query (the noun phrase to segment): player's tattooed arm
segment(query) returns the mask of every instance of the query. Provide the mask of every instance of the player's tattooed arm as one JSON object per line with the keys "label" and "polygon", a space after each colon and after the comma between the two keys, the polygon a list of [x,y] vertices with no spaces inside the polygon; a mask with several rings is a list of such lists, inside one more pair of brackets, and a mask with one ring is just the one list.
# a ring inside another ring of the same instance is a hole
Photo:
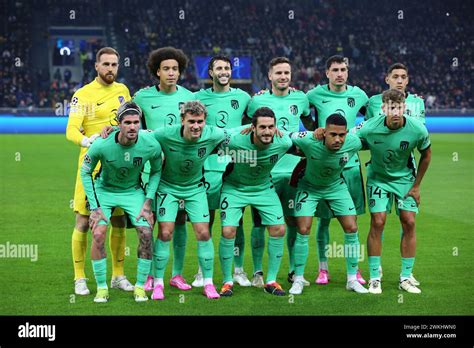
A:
{"label": "player's tattooed arm", "polygon": [[140,211],[139,215],[136,217],[136,221],[138,222],[140,218],[144,218],[148,222],[150,226],[153,226],[154,224],[154,218],[152,212],[151,204],[153,199],[147,198],[144,203],[141,210]]}
{"label": "player's tattooed arm", "polygon": [[420,188],[421,182],[425,174],[428,169],[431,159],[431,147],[428,147],[427,149],[420,151],[421,156],[419,162],[418,169],[415,181],[412,187],[406,195],[405,198],[409,196],[413,197],[418,205],[420,204]]}
{"label": "player's tattooed arm", "polygon": [[137,254],[138,257],[144,259],[151,259],[152,257],[153,252],[152,245],[152,229],[149,227],[141,226],[137,226],[136,228],[139,240],[139,242]]}

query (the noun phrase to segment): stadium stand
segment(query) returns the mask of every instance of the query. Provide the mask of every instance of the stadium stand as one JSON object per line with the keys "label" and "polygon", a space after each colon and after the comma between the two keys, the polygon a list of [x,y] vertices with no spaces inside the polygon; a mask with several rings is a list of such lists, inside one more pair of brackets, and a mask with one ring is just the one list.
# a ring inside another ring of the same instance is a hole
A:
{"label": "stadium stand", "polygon": [[[328,56],[339,53],[349,58],[350,66],[350,83],[362,87],[369,96],[385,90],[384,74],[387,67],[397,60],[406,63],[410,69],[410,91],[425,96],[427,109],[473,109],[474,105],[471,80],[473,67],[473,30],[467,17],[472,11],[472,3],[458,0],[447,2],[436,0],[427,5],[423,2],[412,2],[408,0],[389,2],[375,6],[368,0],[352,1],[305,1],[273,2],[261,0],[249,0],[227,1],[209,0],[204,3],[195,1],[163,1],[147,2],[140,0],[97,1],[49,0],[47,4],[49,10],[48,25],[79,25],[106,26],[106,14],[111,14],[121,56],[130,58],[130,67],[122,67],[120,74],[132,93],[152,82],[146,67],[147,54],[153,49],[168,45],[181,48],[190,56],[199,51],[228,54],[240,50],[249,50],[262,75],[266,72],[268,61],[274,56],[288,56],[293,62],[293,84],[297,89],[307,90],[319,83],[325,83],[324,62]],[[23,106],[50,107],[72,95],[73,91],[94,77],[93,58],[102,41],[82,48],[79,54],[84,70],[83,81],[73,81],[53,71],[35,71],[31,66],[35,59],[28,54],[31,37],[28,27],[32,17],[32,7],[39,6],[37,1],[29,2],[3,0],[6,10],[1,15],[6,24],[2,26],[0,38],[2,61],[0,88],[1,107]],[[192,91],[201,88],[191,63],[181,83]],[[71,8],[77,12],[77,19],[73,23],[66,15]],[[14,59],[18,55],[24,57],[22,68],[15,67]],[[254,91],[267,86],[255,83]],[[31,74],[35,74],[35,83],[31,83]]]}

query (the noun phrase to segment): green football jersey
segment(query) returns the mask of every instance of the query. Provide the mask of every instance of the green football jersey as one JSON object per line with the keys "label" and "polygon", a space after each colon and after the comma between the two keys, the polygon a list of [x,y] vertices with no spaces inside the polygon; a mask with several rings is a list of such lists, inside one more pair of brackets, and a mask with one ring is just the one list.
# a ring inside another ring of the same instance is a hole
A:
{"label": "green football jersey", "polygon": [[[347,122],[347,128],[350,129],[356,125],[356,118],[359,111],[362,107],[367,107],[369,98],[363,90],[356,86],[347,85],[345,91],[341,92],[330,91],[328,83],[324,85],[320,85],[307,92],[307,95],[310,103],[315,109],[317,113],[317,119],[318,127],[324,128],[326,124],[326,120],[332,113],[338,113],[345,117]],[[358,166],[359,164],[358,156],[353,156],[347,165],[347,168]]]}
{"label": "green football jersey", "polygon": [[[276,124],[278,129],[285,132],[298,132],[300,119],[302,117],[310,117],[309,101],[304,92],[300,91],[291,91],[285,96],[275,96],[270,89],[261,94],[253,96],[249,104],[247,112],[247,116],[251,118],[257,109],[261,107],[269,107],[274,111],[276,118]],[[291,173],[301,158],[287,153],[281,161],[279,161],[273,170],[273,173]]]}
{"label": "green football jersey", "polygon": [[181,86],[177,86],[177,90],[175,92],[167,94],[160,91],[158,86],[154,85],[141,89],[133,96],[132,100],[139,105],[143,112],[142,127],[145,129],[149,129],[154,130],[158,128],[169,126],[177,124],[181,124],[180,115],[180,106],[186,102],[186,101],[195,100],[194,93]]}
{"label": "green football jersey", "polygon": [[[99,207],[95,193],[95,187],[99,188],[112,192],[122,192],[133,191],[140,188],[140,173],[145,163],[149,160],[151,167],[151,172],[146,194],[147,198],[154,199],[159,182],[162,163],[161,148],[159,143],[155,138],[152,132],[141,130],[138,135],[136,143],[129,146],[123,146],[118,141],[118,137],[119,131],[115,131],[109,135],[106,139],[98,138],[91,146],[85,155],[81,169],[81,177],[91,210]],[[93,182],[92,177],[92,173],[99,160],[101,163],[101,168],[98,176]]]}
{"label": "green football jersey", "polygon": [[223,129],[211,126],[204,126],[201,137],[195,142],[188,141],[183,136],[183,128],[180,124],[168,127],[162,128],[155,130],[154,134],[156,139],[160,142],[165,158],[161,178],[161,183],[171,187],[179,188],[188,187],[197,187],[203,177],[203,166],[205,161],[209,156],[227,136],[227,132]]}
{"label": "green football jersey", "polygon": [[242,192],[258,192],[272,187],[271,176],[271,171],[278,162],[287,152],[292,146],[292,141],[286,134],[282,137],[275,136],[272,143],[265,149],[261,149],[256,146],[253,141],[253,131],[249,134],[245,135],[238,133],[232,134],[228,141],[224,142],[221,146],[231,155],[233,154],[235,159],[234,163],[229,164],[223,179],[223,191],[228,190],[236,190]]}
{"label": "green football jersey", "polygon": [[[246,110],[250,99],[250,95],[244,91],[238,88],[232,88],[227,92],[220,93],[214,92],[212,88],[202,89],[194,94],[195,98],[200,101],[205,105],[208,112],[206,124],[209,125],[227,129],[241,126],[242,122],[242,117]],[[204,165],[205,170],[208,170],[224,172],[226,167],[230,160],[230,158],[224,158],[218,159],[216,154],[212,154],[207,160]]]}
{"label": "green football jersey", "polygon": [[[425,125],[425,107],[423,99],[415,94],[407,93],[406,96],[405,103],[406,105],[405,116],[420,120]],[[365,117],[366,121],[367,120],[375,116],[384,116],[382,109],[382,94],[378,94],[373,96],[369,99],[369,103]]]}
{"label": "green football jersey", "polygon": [[310,185],[316,187],[328,187],[340,185],[344,180],[341,175],[344,168],[350,159],[362,148],[362,144],[358,136],[350,133],[347,134],[343,145],[338,151],[331,151],[325,146],[324,141],[315,139],[312,132],[291,133],[291,138],[294,144],[302,150],[307,160],[307,164],[303,178]]}
{"label": "green football jersey", "polygon": [[404,126],[396,130],[392,130],[387,127],[385,117],[375,117],[366,121],[357,129],[356,134],[360,137],[364,144],[371,151],[371,158],[366,175],[370,178],[382,181],[387,181],[404,183],[414,181],[416,175],[416,171],[413,164],[412,151],[416,148],[420,151],[426,150],[430,145],[430,140],[428,131],[422,123],[413,118],[404,117]]}

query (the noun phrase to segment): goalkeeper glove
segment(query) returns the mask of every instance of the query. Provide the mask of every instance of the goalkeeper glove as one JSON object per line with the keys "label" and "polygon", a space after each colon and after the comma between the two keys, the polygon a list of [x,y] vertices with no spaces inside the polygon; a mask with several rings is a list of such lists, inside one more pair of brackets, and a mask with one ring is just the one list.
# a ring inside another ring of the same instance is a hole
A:
{"label": "goalkeeper glove", "polygon": [[83,147],[85,147],[89,148],[92,143],[101,135],[97,134],[93,134],[90,138],[86,137],[84,137],[81,141],[80,145]]}

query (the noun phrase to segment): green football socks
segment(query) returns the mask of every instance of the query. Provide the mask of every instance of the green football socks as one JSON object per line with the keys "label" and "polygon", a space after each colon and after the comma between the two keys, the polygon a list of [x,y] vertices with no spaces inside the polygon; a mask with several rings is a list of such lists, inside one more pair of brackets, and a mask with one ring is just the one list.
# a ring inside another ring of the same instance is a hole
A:
{"label": "green football socks", "polygon": [[198,247],[198,253],[197,251],[199,263],[203,274],[204,279],[213,277],[214,257],[214,249],[212,239],[205,241],[197,241]]}
{"label": "green football socks", "polygon": [[286,230],[286,236],[287,246],[289,254],[289,272],[291,272],[295,270],[295,241],[297,237],[297,227],[295,226],[291,226],[287,225]]}
{"label": "green football socks", "polygon": [[303,276],[304,274],[305,266],[307,261],[309,246],[308,248],[309,235],[304,235],[297,232],[294,249],[295,258],[294,256],[295,262],[295,276]]}
{"label": "green football socks", "polygon": [[178,275],[182,275],[183,271],[184,263],[185,253],[187,238],[187,232],[186,223],[181,225],[175,223],[175,229],[173,235],[173,253],[174,251],[173,262],[172,277]]}
{"label": "green football socks", "polygon": [[92,260],[92,262],[93,272],[97,283],[97,287],[100,288],[107,288],[106,278],[107,268],[107,263],[106,258],[102,258],[104,259],[96,260]]}
{"label": "green football socks", "polygon": [[235,241],[235,248],[236,252],[234,256],[235,267],[239,268],[243,268],[244,255],[245,243],[244,230],[242,225],[238,225],[237,230]]}
{"label": "green football socks", "polygon": [[233,252],[234,248],[235,238],[226,238],[222,236],[220,240],[219,247],[219,256],[222,270],[223,274],[223,283],[229,282],[233,282],[232,271],[232,264],[234,256]]}
{"label": "green football socks", "polygon": [[275,237],[269,236],[268,251],[268,271],[266,281],[267,284],[272,281],[276,281],[277,276],[280,266],[284,250],[284,237]]}
{"label": "green football socks", "polygon": [[265,245],[265,227],[257,227],[253,226],[251,232],[251,237],[252,255],[254,268],[254,272],[263,270],[262,262]]}
{"label": "green football socks", "polygon": [[327,219],[321,218],[319,219],[318,220],[317,231],[316,238],[317,236],[318,256],[319,262],[327,262],[328,260],[327,256],[326,255],[326,246],[328,245],[329,241],[329,231],[330,219]]}

